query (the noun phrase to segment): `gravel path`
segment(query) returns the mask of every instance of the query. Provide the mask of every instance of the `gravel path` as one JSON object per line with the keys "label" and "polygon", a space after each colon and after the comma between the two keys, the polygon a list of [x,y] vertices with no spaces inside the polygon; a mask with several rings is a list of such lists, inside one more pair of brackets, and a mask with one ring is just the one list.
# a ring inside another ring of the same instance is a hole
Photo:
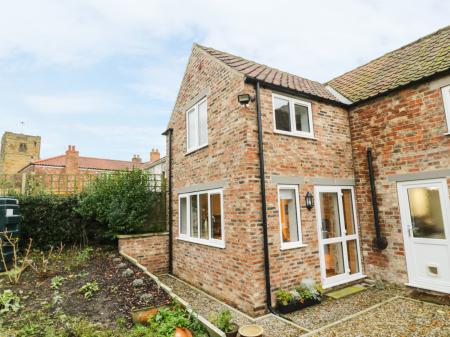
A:
{"label": "gravel path", "polygon": [[[206,318],[207,318],[211,312],[218,312],[224,309],[229,309],[231,308],[219,301],[214,299],[202,292],[189,286],[185,283],[175,278],[168,275],[159,276],[160,281],[171,288],[173,292],[189,303],[192,308],[199,314]],[[297,337],[307,332],[290,324],[272,315],[263,316],[255,320],[232,308],[231,311],[234,321],[240,326],[248,324],[256,323],[262,326],[265,332],[264,337]]]}
{"label": "gravel path", "polygon": [[[236,323],[240,325],[256,323],[262,326],[265,332],[264,337],[294,337],[304,335],[318,337],[410,337],[446,337],[450,336],[450,306],[430,303],[409,298],[411,291],[404,287],[389,285],[384,289],[380,290],[370,286],[365,291],[339,299],[325,298],[322,303],[284,316],[292,322],[287,322],[274,315],[267,315],[254,319],[237,310],[230,308]],[[219,311],[230,307],[181,281],[169,275],[163,275],[159,279],[172,289],[179,296],[188,302],[196,312],[207,318],[210,313]]]}
{"label": "gravel path", "polygon": [[435,337],[446,337],[450,336],[450,307],[441,305],[418,301],[403,297],[399,297],[392,300],[362,314],[313,334],[311,336],[330,337],[336,337],[340,336],[351,337],[401,337],[405,336],[412,337],[418,336]]}
{"label": "gravel path", "polygon": [[338,299],[332,299],[325,296],[321,304],[309,307],[302,310],[291,313],[283,316],[297,324],[310,330],[314,330],[326,325],[354,314],[402,293],[402,289],[393,287],[381,290],[372,287],[361,292]]}

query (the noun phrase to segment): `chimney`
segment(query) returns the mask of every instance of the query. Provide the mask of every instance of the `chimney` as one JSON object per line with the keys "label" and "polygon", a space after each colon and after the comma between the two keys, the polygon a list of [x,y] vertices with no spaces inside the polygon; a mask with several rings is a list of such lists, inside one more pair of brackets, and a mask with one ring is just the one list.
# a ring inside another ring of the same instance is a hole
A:
{"label": "chimney", "polygon": [[134,168],[138,168],[140,167],[142,163],[142,158],[141,160],[140,156],[135,154],[134,156],[133,154],[132,161],[132,167]]}
{"label": "chimney", "polygon": [[150,153],[150,162],[154,162],[160,159],[160,153],[158,149],[152,149],[152,151]]}
{"label": "chimney", "polygon": [[67,150],[66,151],[65,164],[65,168],[64,173],[69,174],[75,174],[79,173],[79,152],[77,151],[76,150],[74,145],[69,145]]}

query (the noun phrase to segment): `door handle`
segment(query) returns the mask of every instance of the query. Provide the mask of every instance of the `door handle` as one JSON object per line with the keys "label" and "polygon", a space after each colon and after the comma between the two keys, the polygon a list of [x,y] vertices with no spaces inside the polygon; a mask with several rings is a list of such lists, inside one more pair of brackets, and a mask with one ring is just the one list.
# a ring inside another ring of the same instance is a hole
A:
{"label": "door handle", "polygon": [[413,235],[413,228],[410,224],[410,226],[408,226],[408,233],[411,238]]}

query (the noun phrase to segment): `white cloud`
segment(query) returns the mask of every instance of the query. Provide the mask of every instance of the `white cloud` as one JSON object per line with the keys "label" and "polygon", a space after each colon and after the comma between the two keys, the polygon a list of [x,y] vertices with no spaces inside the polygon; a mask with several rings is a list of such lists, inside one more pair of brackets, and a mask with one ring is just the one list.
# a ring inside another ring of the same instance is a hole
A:
{"label": "white cloud", "polygon": [[[159,54],[164,50],[163,42],[173,37],[195,38],[202,37],[200,42],[252,58],[304,76],[325,80],[383,53],[448,24],[449,2],[441,1],[363,1],[353,0],[308,2],[280,0],[276,2],[256,0],[223,2],[207,0],[180,1],[130,0],[57,0],[23,1],[3,1],[0,14],[0,57],[9,57],[17,53],[31,54],[40,64],[59,64],[82,65],[96,62],[108,56],[120,54]],[[166,96],[166,92],[162,88],[158,95]],[[150,92],[159,91],[150,86]]]}
{"label": "white cloud", "polygon": [[104,94],[82,93],[78,92],[76,93],[70,93],[51,95],[30,95],[23,98],[27,106],[34,111],[46,114],[62,115],[69,114],[78,115],[83,114],[107,112],[118,107],[110,96]]}

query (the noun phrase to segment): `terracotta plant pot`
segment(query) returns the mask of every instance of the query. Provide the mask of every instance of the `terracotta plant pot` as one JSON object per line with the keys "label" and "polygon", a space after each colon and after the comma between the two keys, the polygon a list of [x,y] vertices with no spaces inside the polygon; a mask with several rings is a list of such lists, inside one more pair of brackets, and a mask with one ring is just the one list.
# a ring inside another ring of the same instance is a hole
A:
{"label": "terracotta plant pot", "polygon": [[243,337],[262,337],[264,332],[263,328],[261,326],[257,325],[248,325],[241,327],[238,331],[240,336]]}
{"label": "terracotta plant pot", "polygon": [[177,327],[175,331],[174,337],[193,337],[193,336],[190,330],[186,328],[183,328]]}
{"label": "terracotta plant pot", "polygon": [[238,328],[239,328],[237,324],[233,324],[233,330],[229,332],[225,332],[226,337],[236,337],[238,332]]}
{"label": "terracotta plant pot", "polygon": [[136,323],[143,324],[143,325],[147,324],[150,317],[156,315],[157,311],[158,313],[158,308],[151,308],[149,309],[143,309],[132,312],[132,320]]}

